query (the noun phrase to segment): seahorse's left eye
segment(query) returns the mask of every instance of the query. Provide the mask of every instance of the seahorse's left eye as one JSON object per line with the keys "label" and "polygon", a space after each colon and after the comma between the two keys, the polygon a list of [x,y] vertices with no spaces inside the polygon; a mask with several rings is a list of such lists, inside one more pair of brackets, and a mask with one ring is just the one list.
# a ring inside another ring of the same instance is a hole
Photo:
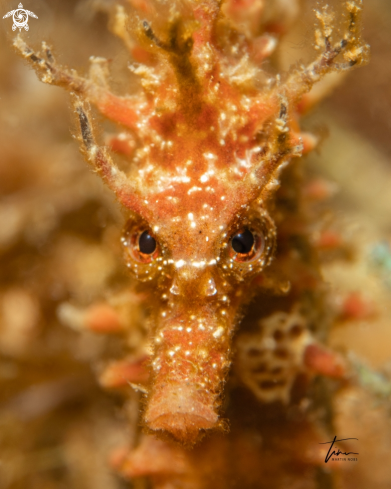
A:
{"label": "seahorse's left eye", "polygon": [[231,245],[233,249],[236,253],[245,254],[250,253],[254,245],[255,241],[252,232],[247,229],[235,235],[234,235],[231,241]]}
{"label": "seahorse's left eye", "polygon": [[221,248],[221,253],[218,261],[220,272],[225,276],[229,276],[234,277],[240,281],[247,279],[251,276],[259,273],[270,264],[274,256],[276,248],[276,227],[274,222],[265,209],[261,207],[254,207],[248,211],[244,216],[239,216],[239,219],[233,221],[230,233],[222,233]]}
{"label": "seahorse's left eye", "polygon": [[247,228],[241,230],[233,235],[230,241],[231,252],[230,255],[234,257],[235,261],[244,262],[252,261],[258,258],[263,253],[265,246],[265,239],[263,233],[260,231],[256,233]]}

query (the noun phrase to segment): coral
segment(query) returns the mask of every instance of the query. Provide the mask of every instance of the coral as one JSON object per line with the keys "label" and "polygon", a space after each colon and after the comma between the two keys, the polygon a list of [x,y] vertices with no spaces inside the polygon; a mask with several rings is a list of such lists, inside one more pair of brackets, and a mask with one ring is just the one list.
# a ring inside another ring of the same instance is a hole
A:
{"label": "coral", "polygon": [[[333,191],[325,185],[303,187],[300,156],[314,148],[317,138],[299,129],[299,116],[320,97],[310,89],[328,76],[367,63],[369,47],[361,40],[361,2],[346,2],[346,25],[340,32],[329,7],[317,10],[316,59],[310,65],[298,64],[286,73],[273,74],[260,65],[271,56],[281,33],[286,32],[298,10],[297,2],[275,2],[272,7],[264,1],[202,2],[130,2],[131,16],[120,6],[112,15],[111,28],[124,42],[137,62],[129,67],[140,79],[141,91],[133,96],[114,95],[108,86],[109,64],[104,58],[92,58],[88,78],[60,65],[45,42],[40,54],[19,37],[13,43],[45,83],[62,86],[71,92],[78,128],[78,137],[86,159],[115,195],[126,219],[122,239],[122,252],[132,280],[125,281],[102,302],[102,297],[82,297],[81,304],[67,297],[57,311],[62,322],[79,331],[120,336],[130,351],[118,353],[124,358],[109,362],[99,374],[100,385],[128,397],[129,423],[133,433],[137,432],[137,398],[131,390],[142,393],[144,435],[129,437],[130,445],[112,456],[112,465],[136,484],[146,478],[157,488],[260,487],[330,487],[338,476],[323,471],[324,451],[319,441],[330,438],[331,402],[322,416],[317,412],[328,390],[336,388],[320,376],[334,378],[342,386],[358,368],[324,345],[332,318],[320,272],[319,258],[330,251],[350,256],[339,234],[321,230],[313,241],[307,200],[322,198]],[[98,290],[115,266],[98,248],[92,260],[79,242],[71,239],[60,244],[57,251],[64,268],[59,273],[78,291],[73,275],[80,275],[80,290]],[[94,122],[89,103],[107,118],[122,126],[122,132],[110,138],[110,149],[99,145],[95,135],[99,126]],[[340,315],[345,321],[356,314],[347,299]],[[98,343],[95,360],[103,357]],[[80,264],[73,264],[73,256],[80,256]]]}

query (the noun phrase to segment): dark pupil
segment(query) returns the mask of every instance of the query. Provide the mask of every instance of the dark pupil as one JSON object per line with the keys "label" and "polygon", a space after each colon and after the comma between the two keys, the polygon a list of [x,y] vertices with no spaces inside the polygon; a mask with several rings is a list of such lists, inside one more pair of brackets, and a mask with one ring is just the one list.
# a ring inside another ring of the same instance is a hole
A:
{"label": "dark pupil", "polygon": [[233,237],[231,242],[233,250],[237,253],[245,254],[249,253],[252,249],[254,244],[254,236],[248,229],[243,232],[238,234]]}
{"label": "dark pupil", "polygon": [[139,251],[145,254],[152,254],[156,249],[156,240],[151,236],[147,230],[140,235],[139,240]]}

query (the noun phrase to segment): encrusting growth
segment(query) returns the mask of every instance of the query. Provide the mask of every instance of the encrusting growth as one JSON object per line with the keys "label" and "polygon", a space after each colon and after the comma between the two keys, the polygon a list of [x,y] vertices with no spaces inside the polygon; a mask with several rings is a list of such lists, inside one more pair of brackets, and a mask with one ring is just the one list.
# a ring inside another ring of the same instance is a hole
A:
{"label": "encrusting growth", "polygon": [[[232,358],[232,341],[247,304],[265,289],[288,297],[282,313],[265,306],[271,316],[281,314],[287,327],[270,329],[269,335],[279,342],[277,330],[291,340],[274,348],[272,365],[279,377],[264,373],[270,365],[253,360],[262,353],[251,347],[245,336],[239,336],[236,358],[238,375],[260,400],[289,402],[289,393],[297,372],[343,377],[345,368],[337,356],[323,350],[307,327],[305,298],[320,283],[312,257],[306,265],[295,262],[286,248],[290,216],[276,198],[287,164],[311,147],[313,140],[300,134],[297,108],[302,96],[326,75],[364,64],[368,58],[368,47],[360,37],[361,0],[346,2],[347,24],[345,33],[338,39],[333,29],[334,17],[326,6],[316,13],[320,25],[316,33],[316,48],[320,55],[308,66],[296,66],[286,75],[271,76],[260,67],[261,61],[271,54],[276,41],[271,33],[255,36],[250,22],[243,34],[235,24],[235,1],[219,2],[211,0],[171,2],[168,11],[158,1],[139,2],[141,11],[133,14],[134,36],[125,29],[127,22],[123,8],[118,8],[113,30],[122,37],[139,63],[130,67],[140,77],[143,91],[136,96],[115,96],[108,88],[106,62],[99,58],[92,58],[90,76],[85,78],[57,64],[49,48],[44,43],[42,55],[34,51],[18,35],[14,46],[31,64],[43,82],[64,87],[72,93],[74,106],[79,122],[81,146],[88,162],[115,194],[127,217],[122,243],[125,260],[131,274],[144,284],[142,289],[151,299],[150,379],[144,417],[145,425],[153,432],[164,432],[187,445],[197,442],[204,431],[224,427],[219,412],[223,387]],[[120,146],[130,161],[127,170],[118,169],[107,150],[96,143],[88,103],[94,104],[102,114],[121,125],[136,141],[135,147]],[[253,364],[258,368],[257,377],[250,378]],[[301,318],[296,328],[288,316]],[[294,186],[294,175],[286,181]],[[255,7],[259,2],[247,2]]]}

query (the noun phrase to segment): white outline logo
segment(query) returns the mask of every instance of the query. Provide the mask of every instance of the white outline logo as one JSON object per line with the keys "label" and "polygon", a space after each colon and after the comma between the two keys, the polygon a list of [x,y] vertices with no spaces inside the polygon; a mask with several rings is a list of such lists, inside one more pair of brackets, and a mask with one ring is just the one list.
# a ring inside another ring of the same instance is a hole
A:
{"label": "white outline logo", "polygon": [[19,3],[18,8],[9,12],[3,16],[3,19],[13,16],[13,22],[12,30],[15,31],[18,27],[20,32],[23,27],[27,31],[29,30],[28,21],[28,17],[30,16],[38,19],[38,17],[32,12],[28,10],[23,9],[22,3]]}

